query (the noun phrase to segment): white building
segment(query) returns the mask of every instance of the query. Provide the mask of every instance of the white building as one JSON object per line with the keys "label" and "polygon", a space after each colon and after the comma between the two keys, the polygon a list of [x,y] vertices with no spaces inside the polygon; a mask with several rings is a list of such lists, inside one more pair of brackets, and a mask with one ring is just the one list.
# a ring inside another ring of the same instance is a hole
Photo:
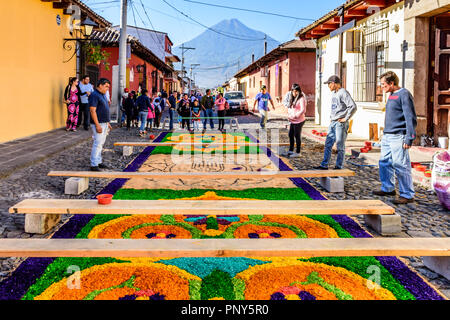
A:
{"label": "white building", "polygon": [[[439,99],[433,98],[437,92],[433,92],[434,82],[449,83],[449,70],[437,74],[439,79],[432,72],[435,49],[436,38],[442,37],[442,32],[446,32],[447,42],[450,43],[450,23],[446,24],[450,19],[450,0],[438,2],[431,0],[424,0],[419,3],[412,1],[384,0],[348,0],[347,2],[297,33],[301,39],[315,39],[317,43],[316,98],[316,123],[327,127],[330,122],[330,111],[331,93],[327,85],[323,84],[331,75],[340,75],[345,88],[349,91],[357,104],[358,110],[352,119],[351,132],[364,138],[376,140],[381,136],[384,125],[386,96],[381,92],[379,76],[388,70],[393,71],[399,76],[400,85],[410,90],[414,97],[418,122],[417,135],[426,134],[433,136],[442,135],[442,126],[447,136],[447,120],[450,116],[450,88],[440,88],[437,94]],[[436,28],[441,28],[439,35],[429,31]],[[340,44],[342,40],[342,59],[340,65]],[[404,55],[402,48],[405,43],[407,48]],[[341,12],[344,17],[341,24]],[[443,115],[442,108],[447,112]],[[442,119],[446,122],[443,126]],[[436,115],[438,109],[440,114]]]}

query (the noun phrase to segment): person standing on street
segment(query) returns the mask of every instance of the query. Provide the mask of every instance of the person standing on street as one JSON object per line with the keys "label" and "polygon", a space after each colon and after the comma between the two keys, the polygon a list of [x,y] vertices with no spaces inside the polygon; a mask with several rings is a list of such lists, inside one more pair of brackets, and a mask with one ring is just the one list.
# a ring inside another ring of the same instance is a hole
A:
{"label": "person standing on street", "polygon": [[400,196],[394,200],[394,204],[405,204],[414,202],[414,197],[415,193],[412,178],[409,151],[416,137],[417,118],[413,98],[411,94],[407,89],[399,87],[399,78],[394,72],[389,71],[380,76],[382,90],[386,93],[390,93],[386,106],[384,132],[381,143],[381,154],[379,162],[379,172],[381,183],[381,190],[374,191],[373,194],[379,196],[392,196],[396,195],[395,186],[395,177],[398,179]]}
{"label": "person standing on street", "polygon": [[90,116],[89,104],[88,99],[90,95],[94,90],[93,86],[90,82],[90,77],[86,75],[84,75],[81,82],[79,85],[81,92],[81,100],[79,118],[78,122],[78,126],[83,125],[84,130],[89,130]]}
{"label": "person standing on street", "polygon": [[177,110],[179,114],[182,118],[182,126],[183,130],[187,125],[187,130],[191,132],[190,125],[190,120],[191,114],[189,97],[188,94],[184,94],[183,98],[179,103],[177,109]]}
{"label": "person standing on street", "polygon": [[177,98],[177,93],[175,90],[170,96],[168,100],[169,105],[170,103],[169,110],[169,121],[170,119],[169,125],[169,129],[171,132],[174,128],[174,119],[176,110]]}
{"label": "person standing on street", "polygon": [[152,107],[151,101],[148,95],[148,91],[147,89],[143,89],[142,91],[142,95],[138,97],[137,101],[136,102],[136,106],[138,107],[140,124],[140,128],[139,135],[143,138],[147,132],[145,130],[148,116],[148,112],[149,108],[153,108]]}
{"label": "person standing on street", "polygon": [[66,131],[76,131],[77,124],[81,98],[81,91],[79,87],[79,80],[75,77],[69,78],[69,83],[66,88],[64,94],[64,100],[67,105],[68,115],[66,123]]}
{"label": "person standing on street", "polygon": [[191,108],[192,112],[191,117],[192,117],[193,131],[198,130],[200,130],[199,125],[200,120],[201,110],[198,99],[195,99],[192,104]]}
{"label": "person standing on street", "polygon": [[[301,135],[302,129],[306,119],[305,117],[307,102],[306,96],[302,91],[299,85],[295,84],[292,88],[292,99],[290,99],[290,104],[288,107],[288,119],[290,123],[289,135],[290,143],[290,148],[288,152],[287,156],[293,158],[299,158],[301,149]],[[296,151],[294,154],[294,142],[296,142]]]}
{"label": "person standing on street", "polygon": [[337,170],[342,169],[345,156],[345,143],[349,127],[349,120],[357,110],[357,107],[349,92],[345,89],[341,87],[341,82],[340,78],[334,75],[329,78],[324,84],[327,84],[332,93],[331,110],[331,123],[329,126],[326,141],[325,143],[324,156],[323,160],[320,166],[313,168],[319,170],[327,170],[329,162],[331,157],[333,145],[336,143],[337,151],[338,152],[337,157],[336,164],[334,169]]}
{"label": "person standing on street", "polygon": [[266,129],[267,120],[269,109],[268,103],[270,100],[273,110],[275,110],[274,104],[272,99],[269,93],[268,93],[265,85],[264,84],[261,88],[261,92],[256,95],[254,104],[253,108],[253,112],[255,112],[256,108],[257,103],[258,104],[258,108],[260,115],[261,113],[261,118],[260,125],[262,129]]}
{"label": "person standing on street", "polygon": [[131,125],[133,118],[133,114],[135,106],[134,97],[134,91],[132,91],[125,100],[124,103],[124,108],[126,116],[126,120],[127,130],[130,131]]}
{"label": "person standing on street", "polygon": [[108,167],[102,163],[102,151],[107,135],[111,129],[110,120],[110,113],[109,104],[104,94],[109,90],[110,84],[109,79],[101,78],[97,84],[96,90],[89,96],[90,118],[91,127],[93,134],[93,143],[90,160],[91,164],[91,171],[102,171],[99,169],[107,169]]}
{"label": "person standing on street", "polygon": [[161,105],[162,101],[162,94],[160,93],[158,93],[156,98],[154,99],[153,100],[155,111],[154,126],[155,128],[159,128],[159,119],[161,119],[162,109]]}
{"label": "person standing on street", "polygon": [[214,115],[214,105],[215,105],[213,96],[212,96],[210,88],[206,90],[206,95],[202,97],[200,104],[203,111],[203,117],[205,118],[203,121],[203,132],[207,131],[206,130],[208,119],[209,119],[211,130],[214,130],[214,120],[212,119]]}
{"label": "person standing on street", "polygon": [[119,127],[123,127],[126,119],[126,114],[124,106],[125,101],[127,98],[129,94],[129,89],[125,87],[124,92],[121,97],[120,112],[121,110],[121,120],[119,126]]}
{"label": "person standing on street", "polygon": [[223,131],[224,130],[225,120],[224,118],[226,114],[227,109],[229,109],[228,103],[226,99],[223,97],[223,93],[219,93],[217,98],[215,102],[216,107],[217,106],[219,122],[219,131]]}

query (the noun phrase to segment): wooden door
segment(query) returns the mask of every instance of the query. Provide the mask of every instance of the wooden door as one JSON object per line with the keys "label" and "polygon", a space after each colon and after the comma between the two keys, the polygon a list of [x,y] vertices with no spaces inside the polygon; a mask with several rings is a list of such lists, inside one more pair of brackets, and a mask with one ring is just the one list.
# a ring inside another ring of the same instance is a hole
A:
{"label": "wooden door", "polygon": [[449,135],[450,115],[450,16],[449,13],[432,18],[431,26],[431,33],[432,41],[430,41],[431,50],[430,61],[431,59],[430,73],[431,77],[430,82],[431,82],[430,103],[433,109],[433,126],[432,131],[435,138]]}

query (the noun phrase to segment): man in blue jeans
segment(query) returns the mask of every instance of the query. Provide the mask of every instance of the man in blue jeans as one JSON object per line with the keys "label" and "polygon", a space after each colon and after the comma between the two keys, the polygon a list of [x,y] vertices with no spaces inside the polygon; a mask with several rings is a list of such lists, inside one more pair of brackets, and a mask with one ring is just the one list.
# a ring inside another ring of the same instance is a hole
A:
{"label": "man in blue jeans", "polygon": [[214,117],[214,99],[209,88],[206,91],[206,95],[202,97],[200,102],[201,108],[203,111],[203,118],[204,116],[203,125],[203,133],[206,132],[207,123],[209,118],[209,120],[211,129],[213,130],[214,128],[214,120],[211,118]]}
{"label": "man in blue jeans", "polygon": [[102,149],[109,131],[111,130],[109,104],[105,96],[106,92],[110,89],[110,80],[103,78],[98,81],[96,89],[89,96],[88,100],[90,108],[90,122],[93,134],[93,143],[90,160],[91,164],[91,171],[102,171],[99,169],[108,169],[108,167],[102,163]]}
{"label": "man in blue jeans", "polygon": [[333,169],[338,170],[343,168],[345,152],[345,143],[349,126],[349,120],[357,110],[357,106],[347,90],[341,87],[341,79],[337,76],[332,76],[323,84],[327,84],[332,93],[331,118],[331,123],[329,127],[325,144],[324,157],[321,165],[314,168],[320,170],[327,170],[329,162],[331,157],[333,145],[336,143],[338,153],[335,168]]}
{"label": "man in blue jeans", "polygon": [[390,93],[386,106],[384,133],[382,138],[381,147],[381,156],[379,162],[379,172],[381,183],[381,190],[374,191],[373,195],[382,196],[396,195],[395,186],[395,175],[398,179],[400,196],[394,200],[394,204],[404,204],[414,202],[414,191],[411,170],[411,164],[409,155],[409,151],[416,136],[417,119],[412,95],[407,89],[399,87],[399,78],[394,72],[388,71],[380,77],[382,90],[386,93]]}
{"label": "man in blue jeans", "polygon": [[264,84],[261,88],[261,92],[256,95],[253,108],[253,112],[255,112],[256,108],[256,104],[258,104],[258,110],[261,115],[261,118],[260,125],[262,129],[265,129],[267,124],[269,108],[268,103],[270,102],[272,106],[273,110],[275,110],[275,107],[272,99],[270,95],[267,91],[267,89],[265,85]]}

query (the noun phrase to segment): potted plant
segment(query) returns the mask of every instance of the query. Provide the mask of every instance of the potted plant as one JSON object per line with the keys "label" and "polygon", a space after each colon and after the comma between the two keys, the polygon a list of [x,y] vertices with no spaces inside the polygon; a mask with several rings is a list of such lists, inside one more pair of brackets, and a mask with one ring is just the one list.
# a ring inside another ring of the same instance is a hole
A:
{"label": "potted plant", "polygon": [[85,51],[86,55],[86,63],[89,64],[95,64],[101,66],[99,65],[103,64],[106,71],[110,69],[110,65],[108,62],[108,60],[111,54],[105,50],[102,50],[102,49],[101,45],[95,45],[91,43],[87,43]]}

